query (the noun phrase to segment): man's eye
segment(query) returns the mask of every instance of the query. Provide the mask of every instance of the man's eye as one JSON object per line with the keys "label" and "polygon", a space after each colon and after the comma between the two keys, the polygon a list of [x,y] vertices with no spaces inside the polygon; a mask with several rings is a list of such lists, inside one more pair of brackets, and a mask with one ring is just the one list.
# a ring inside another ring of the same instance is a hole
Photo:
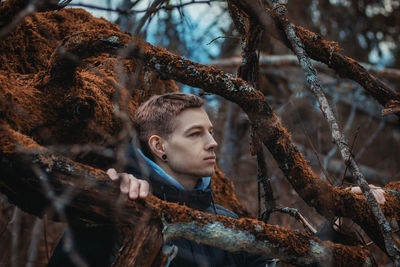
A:
{"label": "man's eye", "polygon": [[194,132],[189,135],[190,136],[199,136],[200,134],[200,132]]}

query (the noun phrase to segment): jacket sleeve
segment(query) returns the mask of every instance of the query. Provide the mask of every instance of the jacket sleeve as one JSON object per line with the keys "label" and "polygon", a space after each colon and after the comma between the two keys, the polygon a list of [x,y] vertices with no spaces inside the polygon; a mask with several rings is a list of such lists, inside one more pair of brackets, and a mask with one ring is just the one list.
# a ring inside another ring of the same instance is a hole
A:
{"label": "jacket sleeve", "polygon": [[[71,229],[69,233],[64,233],[63,237],[58,244],[47,266],[50,267],[70,267],[86,265],[90,267],[109,267],[114,259],[113,254],[116,242],[116,233],[114,228],[106,226],[108,227],[96,227]],[[72,243],[67,240],[67,234],[70,236]]]}

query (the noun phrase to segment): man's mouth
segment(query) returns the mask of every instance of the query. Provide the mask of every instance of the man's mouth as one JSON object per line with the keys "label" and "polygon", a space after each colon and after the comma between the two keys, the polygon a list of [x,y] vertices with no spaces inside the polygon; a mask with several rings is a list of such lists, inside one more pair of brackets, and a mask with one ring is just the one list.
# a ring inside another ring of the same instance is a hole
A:
{"label": "man's mouth", "polygon": [[214,156],[211,156],[204,158],[205,161],[211,163],[215,163],[216,161],[216,157]]}

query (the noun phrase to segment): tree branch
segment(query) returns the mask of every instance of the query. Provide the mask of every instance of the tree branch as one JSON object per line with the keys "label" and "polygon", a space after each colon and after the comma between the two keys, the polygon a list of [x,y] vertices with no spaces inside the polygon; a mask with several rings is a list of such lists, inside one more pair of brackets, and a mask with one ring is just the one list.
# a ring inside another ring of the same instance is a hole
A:
{"label": "tree branch", "polygon": [[[228,2],[228,6],[230,15],[238,31],[242,37],[241,45],[242,47],[242,62],[238,69],[238,77],[250,83],[257,88],[258,87],[259,66],[259,62],[256,48],[260,39],[262,31],[262,28],[242,11],[229,1]],[[252,154],[256,155],[257,159],[258,171],[258,217],[260,218],[261,214],[260,195],[260,183],[262,184],[264,192],[264,203],[266,210],[264,213],[264,219],[267,223],[270,214],[275,205],[272,187],[270,180],[267,177],[267,171],[263,149],[260,143],[259,138],[256,133],[252,130],[252,142],[251,146]]]}

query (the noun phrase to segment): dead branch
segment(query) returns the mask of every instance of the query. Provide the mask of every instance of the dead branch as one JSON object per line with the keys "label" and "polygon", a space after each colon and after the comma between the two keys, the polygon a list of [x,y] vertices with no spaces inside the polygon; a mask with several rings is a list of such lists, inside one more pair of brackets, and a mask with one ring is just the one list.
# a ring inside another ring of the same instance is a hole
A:
{"label": "dead branch", "polygon": [[400,112],[400,101],[398,100],[390,100],[385,106],[383,110],[382,111],[382,115],[385,116],[393,114],[396,114]]}
{"label": "dead branch", "polygon": [[[358,165],[361,171],[365,177],[368,182],[378,185],[383,186],[390,182],[394,180],[394,177],[391,177],[391,174],[383,171],[371,168],[365,165]],[[328,159],[328,156],[319,154],[318,156],[325,162],[325,159],[327,159],[326,164],[326,170],[331,173],[338,175],[343,174],[344,164],[342,160],[336,158],[332,158]],[[312,166],[316,166],[319,165],[318,160],[310,156],[306,156],[310,161]],[[315,153],[309,149],[302,149],[302,152],[306,155],[311,155]],[[345,175],[346,178],[350,178],[349,175]]]}
{"label": "dead branch", "polygon": [[[113,183],[103,171],[72,161],[58,154],[50,152],[27,137],[2,124],[0,129],[2,158],[1,163],[3,171],[0,188],[14,202],[24,209],[40,216],[46,213],[53,216],[47,200],[48,191],[41,187],[41,179],[31,169],[35,166],[45,171],[47,178],[57,194],[67,190],[73,192],[73,197],[65,205],[66,214],[76,223],[115,223],[120,226],[125,238],[125,243],[116,264],[139,266],[149,266],[158,259],[163,239],[167,241],[180,237],[222,248],[229,251],[246,251],[280,258],[282,261],[298,265],[306,265],[323,266],[329,263],[346,264],[352,263],[358,266],[373,266],[367,250],[361,247],[351,247],[320,241],[315,237],[300,232],[287,230],[252,219],[233,219],[201,212],[173,203],[164,202],[153,196],[149,196],[146,200],[130,201],[120,197],[119,185]],[[44,201],[31,201],[33,195],[41,197]],[[144,247],[151,248],[145,255],[139,251]],[[4,168],[11,163],[15,168]],[[162,233],[162,224],[165,228]],[[314,253],[318,249],[319,253]]]}
{"label": "dead branch", "polygon": [[[242,45],[242,62],[238,69],[238,77],[250,83],[255,87],[258,88],[258,82],[259,62],[257,52],[257,46],[261,36],[262,31],[262,27],[255,21],[229,1],[228,2],[228,9],[236,28],[242,36],[241,47]],[[264,192],[264,204],[267,211],[266,216],[263,217],[267,223],[271,211],[275,206],[273,192],[270,180],[267,177],[267,172],[264,154],[259,138],[256,133],[252,130],[252,154],[256,155],[257,159],[258,171],[258,217],[261,217],[260,192],[260,183],[262,184]]]}
{"label": "dead branch", "polygon": [[[261,72],[264,68],[268,69],[270,68],[285,67],[295,67],[300,65],[296,56],[287,54],[283,55],[267,55],[261,54],[259,60],[260,67]],[[362,62],[358,63],[363,67],[369,72],[381,78],[387,79],[400,80],[400,70],[392,68],[384,68],[376,67],[370,64]],[[227,70],[234,70],[241,64],[242,60],[240,57],[233,57],[231,58],[226,58],[212,61],[209,65],[215,65],[222,69]],[[326,73],[333,72],[326,65],[316,60],[312,60],[313,65],[318,71]]]}
{"label": "dead branch", "polygon": [[301,223],[308,233],[312,234],[316,234],[317,232],[317,231],[305,217],[296,209],[287,207],[282,207],[284,208],[277,208],[272,211],[277,211],[283,213],[288,214],[293,217]]}
{"label": "dead branch", "polygon": [[179,9],[186,6],[194,4],[206,4],[210,5],[210,3],[216,1],[214,0],[201,0],[195,1],[197,0],[191,0],[191,1],[184,3],[174,5],[168,4],[151,6],[151,7],[144,9],[133,10],[133,9],[128,10],[117,8],[118,9],[107,8],[97,5],[78,3],[69,4],[70,7],[80,7],[93,9],[111,12],[115,12],[120,14],[123,15],[132,15],[138,13],[155,13],[161,10],[168,10]]}

